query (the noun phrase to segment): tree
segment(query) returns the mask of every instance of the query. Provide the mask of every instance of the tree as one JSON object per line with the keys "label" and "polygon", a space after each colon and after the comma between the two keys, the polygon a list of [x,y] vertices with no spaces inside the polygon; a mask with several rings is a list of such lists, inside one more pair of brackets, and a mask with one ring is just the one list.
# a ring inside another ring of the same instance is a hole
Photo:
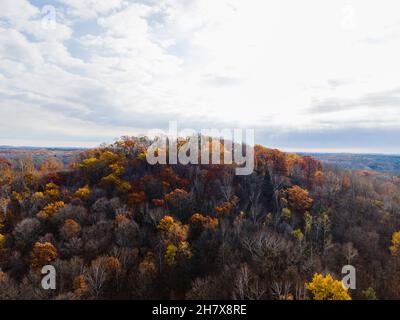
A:
{"label": "tree", "polygon": [[137,192],[133,192],[128,195],[128,204],[130,208],[139,208],[144,203],[146,199],[146,195],[144,191],[141,191]]}
{"label": "tree", "polygon": [[5,266],[4,265],[8,264],[7,263],[8,250],[6,246],[6,237],[2,234],[0,232],[0,271],[1,273],[1,268]]}
{"label": "tree", "polygon": [[303,241],[304,237],[304,235],[300,229],[297,229],[292,232],[293,237],[297,239],[300,243]]}
{"label": "tree", "polygon": [[186,240],[188,236],[188,226],[186,225],[182,225],[182,223],[178,221],[175,221],[172,217],[168,215],[161,219],[161,220],[158,226],[158,229],[162,231],[163,236],[166,241],[169,241],[175,243],[181,242]]}
{"label": "tree", "polygon": [[40,166],[40,171],[45,172],[54,172],[61,171],[63,168],[64,170],[64,165],[61,160],[58,159],[54,157],[50,158],[49,158],[42,162],[42,163]]}
{"label": "tree", "polygon": [[135,221],[128,219],[125,215],[123,219],[119,218],[121,220],[115,219],[117,220],[117,224],[115,230],[115,238],[118,245],[125,247],[131,247],[131,248],[135,247],[139,245],[139,227]]}
{"label": "tree", "polygon": [[259,145],[255,145],[254,150],[255,151],[256,167],[258,170],[265,171],[269,171],[274,173],[272,174],[285,175],[288,173],[288,164],[287,159],[285,153],[282,152],[276,149],[268,149],[264,147]]}
{"label": "tree", "polygon": [[247,300],[260,300],[264,295],[266,291],[265,284],[248,268],[247,264],[242,264],[239,269],[234,280],[234,284],[233,297],[234,299]]}
{"label": "tree", "polygon": [[306,190],[296,185],[287,190],[289,201],[290,206],[295,210],[299,212],[304,212],[310,209],[311,206],[313,201],[314,200],[309,197],[309,192]]}
{"label": "tree", "polygon": [[52,182],[48,183],[47,183],[45,187],[45,195],[49,197],[50,199],[55,200],[60,197],[60,193],[59,186]]}
{"label": "tree", "polygon": [[317,160],[309,156],[304,156],[303,158],[302,156],[301,166],[303,173],[305,179],[308,186],[311,187],[316,177],[316,173],[322,169],[322,165],[321,165],[320,161]]}
{"label": "tree", "polygon": [[125,193],[131,190],[131,186],[129,182],[125,181],[119,177],[119,176],[114,173],[111,173],[101,179],[101,183],[104,188],[110,192],[111,192],[116,189],[117,190],[122,193]]}
{"label": "tree", "polygon": [[368,288],[362,291],[362,293],[363,297],[367,300],[377,300],[376,294],[375,290],[371,287],[368,287]]}
{"label": "tree", "polygon": [[51,217],[56,213],[62,208],[66,205],[65,204],[63,201],[58,201],[51,203],[44,207],[37,215],[39,218],[46,219]]}
{"label": "tree", "polygon": [[351,264],[353,259],[358,255],[358,252],[356,248],[355,249],[353,245],[351,242],[344,244],[344,252],[347,262],[347,264]]}
{"label": "tree", "polygon": [[191,216],[190,221],[191,228],[196,229],[194,230],[214,229],[218,226],[218,219],[209,216],[205,216],[199,213],[196,213]]}
{"label": "tree", "polygon": [[164,256],[165,260],[168,265],[174,265],[176,258],[181,257],[187,259],[191,259],[192,255],[188,242],[186,241],[188,237],[188,231],[189,229],[187,225],[182,225],[179,221],[175,221],[171,216],[166,216],[159,222],[158,228],[161,232],[161,240],[165,250]]}
{"label": "tree", "polygon": [[19,223],[14,229],[13,234],[15,238],[16,244],[18,248],[23,250],[27,247],[32,245],[32,243],[36,241],[40,231],[40,223],[38,219],[34,218],[26,218]]}
{"label": "tree", "polygon": [[[360,172],[331,167],[328,163],[321,168],[316,160],[256,146],[256,168],[251,176],[234,176],[235,165],[148,165],[142,156],[151,140],[131,138],[124,141],[78,154],[75,161],[79,164],[59,171],[49,165],[41,171],[37,170],[37,159],[22,162],[10,156],[8,160],[0,160],[0,299],[97,299],[160,299],[171,298],[214,299],[304,299],[308,296],[314,299],[348,299],[351,295],[330,275],[313,275],[314,271],[333,270],[339,272],[342,264],[364,263],[357,271],[357,298],[374,299],[397,299],[400,295],[399,251],[400,244],[400,176],[370,171]],[[57,291],[40,290],[40,266],[51,264],[57,269]],[[41,162],[47,155],[40,153]],[[76,151],[65,154],[69,158]]]}
{"label": "tree", "polygon": [[73,288],[76,295],[81,296],[85,294],[89,291],[88,285],[84,276],[85,275],[80,275],[76,277],[75,276],[73,283]]}
{"label": "tree", "polygon": [[176,262],[176,254],[177,256],[178,249],[175,245],[171,244],[169,244],[166,249],[164,257],[165,257],[166,263],[170,266],[174,265]]}
{"label": "tree", "polygon": [[81,225],[80,227],[79,223],[72,219],[67,219],[64,223],[64,224],[61,230],[61,235],[62,235],[64,239],[70,239],[74,237],[78,236],[81,230]]}
{"label": "tree", "polygon": [[351,297],[348,292],[348,289],[344,287],[341,281],[334,280],[330,274],[326,275],[325,277],[321,274],[316,273],[313,277],[312,281],[305,284],[306,288],[311,292],[313,300],[351,300]]}
{"label": "tree", "polygon": [[6,240],[4,235],[2,234],[0,234],[0,249],[5,247]]}
{"label": "tree", "polygon": [[291,213],[290,209],[286,208],[283,208],[281,212],[282,217],[287,220],[290,220],[291,218]]}
{"label": "tree", "polygon": [[87,186],[83,187],[78,189],[77,190],[74,195],[75,195],[75,197],[82,199],[84,199],[88,197],[90,193],[90,188]]}
{"label": "tree", "polygon": [[235,205],[231,202],[224,202],[218,206],[215,207],[215,209],[216,213],[222,216],[226,215],[230,213],[234,206]]}
{"label": "tree", "polygon": [[389,248],[390,251],[393,256],[397,256],[399,252],[400,246],[400,231],[398,231],[393,233],[391,241],[391,245]]}
{"label": "tree", "polygon": [[56,259],[58,255],[57,250],[50,242],[40,243],[41,242],[36,242],[32,250],[31,255],[31,267],[35,269],[38,269],[52,261]]}
{"label": "tree", "polygon": [[11,169],[12,165],[12,163],[8,160],[2,157],[0,157],[0,171]]}
{"label": "tree", "polygon": [[169,205],[170,209],[180,211],[182,210],[189,199],[189,195],[187,191],[186,190],[177,188],[171,192],[167,194],[166,194],[164,198],[167,204]]}
{"label": "tree", "polygon": [[90,268],[86,270],[84,279],[93,295],[97,298],[103,293],[107,280],[111,280],[121,268],[120,262],[117,258],[109,256],[100,256],[91,262]]}

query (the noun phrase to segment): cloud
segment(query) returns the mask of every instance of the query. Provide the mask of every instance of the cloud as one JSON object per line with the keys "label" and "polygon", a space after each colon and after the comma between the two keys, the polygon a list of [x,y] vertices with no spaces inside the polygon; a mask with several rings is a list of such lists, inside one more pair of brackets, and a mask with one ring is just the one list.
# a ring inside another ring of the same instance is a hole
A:
{"label": "cloud", "polygon": [[[2,0],[0,6],[0,113],[7,131],[3,139],[7,139],[49,141],[44,137],[53,136],[54,144],[109,141],[121,135],[169,125],[168,120],[178,120],[182,125],[197,128],[213,126],[220,127],[247,127],[274,132],[279,136],[311,131],[318,135],[327,130],[392,130],[400,124],[398,85],[400,66],[397,62],[400,51],[400,25],[397,20],[398,1],[387,0],[378,5],[372,1],[340,0],[328,4],[313,0],[302,3],[295,1],[262,1],[228,0],[224,1],[198,0],[129,1],[59,0],[55,3],[57,28],[43,28],[43,0]],[[343,142],[334,134],[331,140],[339,146]]]}
{"label": "cloud", "polygon": [[67,13],[72,16],[77,18],[84,19],[89,19],[96,18],[100,16],[105,15],[116,9],[120,8],[127,2],[122,0],[109,0],[105,1],[87,0],[56,0],[59,2],[67,6]]}
{"label": "cloud", "polygon": [[[324,100],[315,100],[311,103],[311,107],[308,111],[309,117],[318,117],[318,122],[326,126],[332,127],[361,128],[359,127],[378,128],[398,128],[400,116],[400,88],[394,88],[390,90],[378,92],[371,92],[357,97],[341,99],[332,97]],[[338,119],[342,120],[338,124]]]}
{"label": "cloud", "polygon": [[42,55],[36,45],[29,42],[22,34],[15,30],[8,30],[0,27],[0,53],[2,59],[12,60],[16,62],[19,62],[26,66],[34,66],[39,64],[43,62]]}
{"label": "cloud", "polygon": [[17,0],[13,1],[2,1],[0,4],[1,20],[6,20],[12,27],[16,27],[20,26],[33,17],[37,16],[40,12],[38,8],[34,6],[25,0]]}

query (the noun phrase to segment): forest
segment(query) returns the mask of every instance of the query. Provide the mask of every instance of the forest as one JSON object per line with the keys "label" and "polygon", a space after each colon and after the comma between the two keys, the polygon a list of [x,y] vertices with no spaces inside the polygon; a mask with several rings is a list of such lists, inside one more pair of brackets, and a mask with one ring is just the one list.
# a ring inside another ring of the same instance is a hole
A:
{"label": "forest", "polygon": [[[55,157],[49,157],[36,164],[29,155],[10,159],[0,158],[0,299],[65,299],[69,300],[94,299],[177,299],[303,300],[400,299],[400,177],[395,175],[378,175],[371,171],[348,170],[323,164],[310,156],[303,156],[255,145],[255,171],[249,176],[234,175],[235,164],[207,165],[150,165],[146,160],[146,149],[151,143],[149,138],[123,137],[115,143],[80,152],[66,165]],[[43,290],[41,268],[49,264],[55,267],[57,278],[56,290]],[[342,268],[350,264],[356,269],[356,289],[346,289],[342,284]]]}

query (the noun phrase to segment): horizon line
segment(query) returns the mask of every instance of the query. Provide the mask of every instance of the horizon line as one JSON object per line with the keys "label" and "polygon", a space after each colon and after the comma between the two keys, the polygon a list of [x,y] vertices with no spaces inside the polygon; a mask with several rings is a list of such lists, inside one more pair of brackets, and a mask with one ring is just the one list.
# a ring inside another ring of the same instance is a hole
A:
{"label": "horizon line", "polygon": [[[396,156],[400,156],[400,152],[398,153],[389,152],[381,151],[358,151],[354,150],[352,151],[347,148],[336,148],[338,149],[330,148],[305,148],[301,149],[293,148],[289,148],[274,146],[267,146],[260,143],[256,143],[270,149],[277,149],[281,151],[286,153],[319,154],[333,154],[366,155],[375,155]],[[31,145],[22,145],[0,145],[0,150],[15,149],[26,149],[47,150],[51,149],[62,150],[73,150],[77,151],[82,150],[88,150],[97,148],[101,147],[101,143],[96,146],[83,147],[85,146],[47,146],[41,145],[37,146]],[[110,145],[107,142],[106,145]]]}

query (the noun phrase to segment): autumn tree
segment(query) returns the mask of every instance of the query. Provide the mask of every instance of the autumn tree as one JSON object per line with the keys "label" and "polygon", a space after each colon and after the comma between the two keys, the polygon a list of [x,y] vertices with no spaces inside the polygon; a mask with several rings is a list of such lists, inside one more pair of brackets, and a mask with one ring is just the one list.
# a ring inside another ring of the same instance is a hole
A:
{"label": "autumn tree", "polygon": [[287,190],[289,201],[290,206],[295,210],[299,212],[304,212],[310,209],[311,206],[313,201],[314,200],[309,197],[309,192],[306,190],[296,185]]}
{"label": "autumn tree", "polygon": [[400,246],[400,231],[398,231],[393,233],[391,241],[391,246],[389,247],[390,251],[393,256],[397,256],[399,252]]}
{"label": "autumn tree", "polygon": [[269,149],[264,147],[260,145],[255,145],[254,149],[256,162],[256,169],[264,171],[269,171],[274,174],[282,175],[286,175],[288,172],[288,164],[287,159],[285,153],[282,152],[276,149]]}
{"label": "autumn tree", "polygon": [[322,168],[321,162],[309,156],[303,156],[301,162],[301,167],[303,172],[304,178],[308,187],[311,187],[315,180],[317,176],[316,177],[317,172],[320,172]]}
{"label": "autumn tree", "polygon": [[63,168],[64,170],[64,165],[62,161],[57,158],[53,157],[51,157],[42,162],[42,163],[40,166],[40,171],[48,173],[49,172],[54,172],[61,171]]}
{"label": "autumn tree", "polygon": [[42,267],[43,266],[56,259],[58,255],[57,249],[54,246],[54,245],[48,242],[43,243],[37,242],[36,242],[33,247],[31,254],[31,264],[32,268],[37,269]]}
{"label": "autumn tree", "polygon": [[173,217],[169,216],[165,216],[159,223],[158,228],[161,232],[161,237],[165,250],[164,257],[168,265],[172,265],[175,264],[177,257],[191,258],[192,254],[189,245],[187,241],[188,235],[188,230],[189,230],[187,225],[182,225],[179,221],[175,221]]}
{"label": "autumn tree", "polygon": [[348,289],[344,287],[341,281],[337,280],[334,280],[330,274],[324,276],[316,273],[313,277],[312,281],[306,284],[306,289],[310,291],[313,300],[351,300],[351,297],[348,292]]}
{"label": "autumn tree", "polygon": [[53,200],[57,199],[59,198],[61,193],[60,194],[60,189],[58,185],[52,182],[46,184],[44,194],[49,198]]}
{"label": "autumn tree", "polygon": [[0,232],[0,270],[7,264],[8,256],[8,251],[9,251],[6,244],[6,237],[2,234]]}
{"label": "autumn tree", "polygon": [[64,208],[65,204],[63,201],[55,201],[57,202],[53,202],[45,206],[37,215],[38,218],[45,219],[50,218],[54,215],[62,208]]}
{"label": "autumn tree", "polygon": [[72,219],[67,219],[64,223],[63,227],[61,229],[61,234],[64,239],[70,239],[74,237],[78,236],[81,230],[81,227],[79,223]]}
{"label": "autumn tree", "polygon": [[87,186],[77,189],[74,195],[76,195],[74,196],[81,199],[85,199],[89,196],[90,192],[90,188],[86,185]]}
{"label": "autumn tree", "polygon": [[219,222],[217,218],[214,218],[209,216],[205,216],[199,213],[196,213],[191,216],[190,221],[190,227],[196,230],[213,229],[217,227]]}

